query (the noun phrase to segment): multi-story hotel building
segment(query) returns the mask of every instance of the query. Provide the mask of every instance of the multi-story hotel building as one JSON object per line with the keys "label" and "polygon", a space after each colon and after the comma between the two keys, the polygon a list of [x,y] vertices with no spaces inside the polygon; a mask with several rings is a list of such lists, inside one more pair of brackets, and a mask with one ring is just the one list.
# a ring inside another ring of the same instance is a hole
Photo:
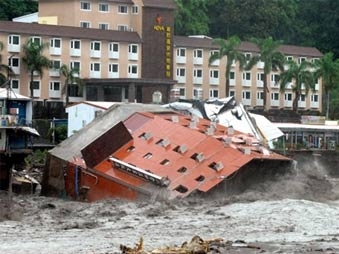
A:
{"label": "multi-story hotel building", "polygon": [[[4,46],[2,56],[3,64],[7,59],[14,72],[10,79],[12,89],[21,94],[29,96],[29,87],[30,77],[22,61],[22,46],[30,39],[42,43],[48,43],[49,47],[43,52],[51,61],[51,67],[43,75],[34,77],[34,101],[61,102],[65,101],[62,91],[65,79],[58,70],[63,63],[77,69],[84,84],[83,93],[80,98],[76,90],[70,90],[70,101],[88,100],[113,101],[124,101],[148,103],[165,103],[179,98],[186,99],[201,99],[220,98],[231,95],[246,106],[254,107],[263,105],[263,63],[259,63],[251,71],[240,71],[236,63],[231,71],[230,94],[225,95],[225,67],[226,59],[221,59],[209,65],[209,56],[219,48],[206,36],[192,36],[186,37],[174,35],[174,12],[176,7],[173,0],[43,0],[39,0],[38,23],[31,23],[0,21],[0,40]],[[279,73],[271,72],[270,77],[268,103],[270,108],[291,108],[294,94],[290,85],[285,92],[281,93],[275,81]],[[299,61],[319,59],[322,55],[316,48],[283,45],[280,49],[289,59]],[[322,86],[320,79],[315,91],[301,96],[299,103],[299,109],[321,111]],[[243,42],[239,50],[248,55],[258,53],[258,49],[251,43]]]}

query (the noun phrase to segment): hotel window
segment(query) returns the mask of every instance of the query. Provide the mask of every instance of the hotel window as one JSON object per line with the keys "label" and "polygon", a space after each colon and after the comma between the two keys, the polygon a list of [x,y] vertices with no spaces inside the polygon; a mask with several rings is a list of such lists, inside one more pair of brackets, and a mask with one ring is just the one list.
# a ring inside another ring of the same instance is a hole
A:
{"label": "hotel window", "polygon": [[60,76],[60,72],[61,62],[60,60],[51,60],[50,63],[49,75],[52,76],[58,76],[56,77]]}
{"label": "hotel window", "polygon": [[90,67],[91,65],[91,71],[100,72],[100,63],[91,63]]}
{"label": "hotel window", "polygon": [[33,84],[32,85],[34,90],[39,90],[40,88],[40,81],[33,81]]}
{"label": "hotel window", "polygon": [[138,6],[137,5],[133,5],[131,8],[132,10],[132,14],[138,14],[139,10]]}
{"label": "hotel window", "polygon": [[100,3],[99,4],[99,11],[102,12],[109,12],[109,5],[108,4]]}
{"label": "hotel window", "polygon": [[177,68],[177,76],[182,77],[186,76],[185,75],[185,68]]}
{"label": "hotel window", "polygon": [[20,45],[20,36],[18,35],[11,35],[8,37],[8,41],[9,45]]}
{"label": "hotel window", "polygon": [[61,39],[57,38],[54,38],[50,40],[50,47],[55,48],[61,48]]}
{"label": "hotel window", "polygon": [[80,68],[81,64],[80,66],[80,61],[71,61],[70,64],[71,69],[72,69],[78,72],[79,74],[80,72]]}
{"label": "hotel window", "polygon": [[118,59],[119,57],[119,43],[109,43],[108,46],[108,50],[109,58],[114,59]]}
{"label": "hotel window", "polygon": [[50,91],[60,91],[60,82],[58,81],[51,81],[50,84]]}
{"label": "hotel window", "polygon": [[[220,59],[217,59],[215,60],[209,64],[217,66],[220,64]],[[217,50],[211,50],[210,53],[210,57],[214,55],[218,55],[219,53],[219,51]]]}
{"label": "hotel window", "polygon": [[299,98],[299,101],[304,102],[306,101],[306,97],[305,94],[301,94]]}
{"label": "hotel window", "polygon": [[128,59],[131,60],[137,60],[138,58],[138,45],[136,44],[129,44],[128,51]]}
{"label": "hotel window", "polygon": [[210,99],[219,98],[219,93],[218,89],[210,89],[209,91],[209,95]]}
{"label": "hotel window", "polygon": [[257,81],[264,81],[264,77],[265,77],[264,73],[257,73]]}
{"label": "hotel window", "polygon": [[71,48],[74,49],[80,49],[81,45],[81,41],[79,40],[72,40],[71,43]]}
{"label": "hotel window", "polygon": [[14,68],[19,68],[20,66],[20,59],[17,57],[10,57],[8,60],[8,66]]}
{"label": "hotel window", "polygon": [[41,38],[39,37],[32,37],[30,38],[31,42],[32,42],[39,45],[41,44]]}
{"label": "hotel window", "polygon": [[230,90],[229,92],[229,96],[234,97],[235,97],[235,91],[234,90]]}
{"label": "hotel window", "polygon": [[318,94],[312,94],[311,97],[311,102],[318,102],[319,98]]}
{"label": "hotel window", "polygon": [[79,40],[71,40],[70,43],[70,56],[79,57],[81,56],[81,41]]}
{"label": "hotel window", "polygon": [[292,93],[286,93],[285,96],[285,100],[288,101],[292,101]]}
{"label": "hotel window", "polygon": [[251,98],[251,92],[249,91],[243,91],[242,94],[242,99],[245,100],[250,100]]}
{"label": "hotel window", "polygon": [[184,48],[178,48],[176,52],[177,52],[177,56],[180,57],[185,57],[186,55],[186,49]]}
{"label": "hotel window", "polygon": [[81,8],[79,9],[83,10],[86,10],[87,11],[91,10],[91,6],[90,2],[85,1],[81,1]]}
{"label": "hotel window", "polygon": [[109,24],[105,23],[100,23],[99,25],[99,29],[104,30],[109,30]]}
{"label": "hotel window", "polygon": [[186,96],[185,88],[179,88],[179,94],[180,98],[185,98]]}
{"label": "hotel window", "polygon": [[262,91],[258,91],[257,94],[257,99],[259,100],[263,100],[264,94]]}
{"label": "hotel window", "polygon": [[289,61],[293,61],[293,57],[291,56],[286,56],[286,60]]}
{"label": "hotel window", "polygon": [[101,43],[97,41],[92,41],[91,44],[91,50],[98,51],[102,50],[101,49]]}
{"label": "hotel window", "polygon": [[119,43],[110,43],[109,46],[109,51],[115,52],[119,52]]}
{"label": "hotel window", "polygon": [[128,76],[134,78],[136,78],[138,75],[138,65],[128,65]]}
{"label": "hotel window", "polygon": [[9,82],[11,82],[11,88],[16,91],[19,91],[19,83],[20,85],[19,80],[15,79],[13,79]]}
{"label": "hotel window", "polygon": [[244,72],[243,75],[243,80],[246,81],[251,81],[251,73],[249,72]]}
{"label": "hotel window", "polygon": [[109,64],[109,72],[112,73],[118,73],[119,72],[119,68],[117,67],[119,67],[118,64]]}
{"label": "hotel window", "polygon": [[19,80],[13,80],[12,78],[11,83],[11,88],[17,90],[19,89]]}
{"label": "hotel window", "polygon": [[182,64],[186,63],[186,49],[184,48],[177,48],[176,51],[176,63]]}
{"label": "hotel window", "polygon": [[271,99],[275,101],[278,101],[279,99],[279,93],[271,93]]}
{"label": "hotel window", "polygon": [[194,69],[193,72],[193,83],[198,84],[202,84],[203,82],[203,70],[201,69]]}
{"label": "hotel window", "polygon": [[203,50],[201,49],[195,49],[193,52],[193,64],[202,65],[203,63]]}
{"label": "hotel window", "polygon": [[279,84],[279,74],[271,74],[271,85],[277,87]]}
{"label": "hotel window", "polygon": [[194,69],[193,74],[194,78],[202,78],[203,76],[203,70],[201,69]]}
{"label": "hotel window", "polygon": [[219,71],[217,70],[210,70],[210,77],[214,79],[218,79],[219,77]]}
{"label": "hotel window", "polygon": [[50,69],[59,70],[61,66],[61,64],[60,60],[50,60]]}
{"label": "hotel window", "polygon": [[85,28],[90,28],[90,22],[85,21],[81,21],[80,23],[80,27]]}
{"label": "hotel window", "polygon": [[128,31],[128,25],[118,25],[118,30],[121,31]]}
{"label": "hotel window", "polygon": [[230,71],[230,75],[229,76],[230,80],[235,80],[235,72],[234,71]]}
{"label": "hotel window", "polygon": [[121,14],[127,14],[128,13],[128,9],[127,5],[119,5],[118,8],[118,13]]}
{"label": "hotel window", "polygon": [[14,92],[19,93],[20,91],[20,81],[17,79],[11,79],[11,89],[15,90],[14,91]]}
{"label": "hotel window", "polygon": [[306,57],[299,57],[298,60],[298,64],[300,64],[304,61],[306,61]]}
{"label": "hotel window", "polygon": [[194,50],[194,57],[197,58],[202,58],[203,54],[203,51],[201,49],[198,49]]}

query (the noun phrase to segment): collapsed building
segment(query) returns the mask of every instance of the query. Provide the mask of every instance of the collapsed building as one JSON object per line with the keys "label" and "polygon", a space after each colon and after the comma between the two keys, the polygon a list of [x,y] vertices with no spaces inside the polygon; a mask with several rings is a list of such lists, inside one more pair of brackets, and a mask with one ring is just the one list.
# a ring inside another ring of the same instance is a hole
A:
{"label": "collapsed building", "polygon": [[255,176],[264,170],[278,171],[280,167],[285,168],[292,162],[289,158],[273,152],[264,145],[261,139],[252,134],[238,131],[232,126],[226,126],[213,121],[190,114],[180,112],[158,105],[132,104],[118,104],[113,106],[85,127],[51,150],[49,152],[42,182],[42,195],[67,196],[75,199],[93,201],[110,197],[124,198],[132,200],[145,197],[168,199],[181,198],[198,193],[208,193],[218,189],[226,183],[231,178],[241,178],[250,170]]}

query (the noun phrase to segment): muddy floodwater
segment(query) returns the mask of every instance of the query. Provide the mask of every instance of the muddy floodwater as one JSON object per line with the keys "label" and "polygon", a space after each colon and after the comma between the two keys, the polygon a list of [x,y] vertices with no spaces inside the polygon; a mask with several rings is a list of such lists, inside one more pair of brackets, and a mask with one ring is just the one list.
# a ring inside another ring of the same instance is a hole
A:
{"label": "muddy floodwater", "polygon": [[[182,200],[167,201],[149,200],[140,200],[136,202],[114,199],[104,200],[92,203],[76,202],[60,198],[14,195],[10,204],[6,193],[0,193],[0,253],[50,253],[121,253],[119,248],[121,244],[133,247],[139,240],[141,236],[144,240],[144,247],[146,251],[165,246],[177,246],[197,235],[204,239],[220,238],[234,243],[232,249],[220,251],[226,253],[339,253],[339,183],[335,166],[329,170],[327,161],[315,159],[296,166],[294,171],[271,181],[260,182],[249,187],[245,192],[234,194],[227,190],[217,195],[202,197],[192,197]],[[247,243],[257,248],[246,248],[241,245]]]}

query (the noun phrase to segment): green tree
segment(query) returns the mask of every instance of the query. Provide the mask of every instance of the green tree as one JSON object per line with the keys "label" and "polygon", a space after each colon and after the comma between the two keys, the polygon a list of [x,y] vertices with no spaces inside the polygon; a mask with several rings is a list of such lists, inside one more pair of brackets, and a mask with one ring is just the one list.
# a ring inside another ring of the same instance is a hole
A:
{"label": "green tree", "polygon": [[339,58],[339,42],[338,40],[339,28],[338,24],[339,20],[339,1],[333,0],[299,0],[298,3],[299,8],[298,9],[297,20],[294,27],[295,27],[297,35],[292,43],[298,45],[312,46],[317,48],[323,52],[333,52],[335,58]]}
{"label": "green tree", "polygon": [[[5,67],[2,63],[2,55],[0,55],[0,87],[5,83],[6,79],[6,77],[3,72]],[[3,49],[3,44],[0,40],[0,51],[4,50]]]}
{"label": "green tree", "polygon": [[271,38],[273,37],[269,37],[265,39],[251,38],[251,42],[255,43],[259,49],[259,54],[252,56],[247,65],[245,69],[252,69],[252,67],[260,61],[264,63],[264,70],[263,91],[263,104],[265,111],[267,108],[267,96],[269,93],[268,83],[270,72],[279,70],[283,72],[284,68],[285,56],[278,50],[283,41],[275,41]]}
{"label": "green tree", "polygon": [[22,60],[27,70],[30,74],[30,96],[33,100],[33,92],[34,86],[33,88],[34,80],[34,74],[37,73],[41,78],[43,75],[43,71],[44,69],[49,67],[50,65],[50,60],[45,56],[43,54],[44,49],[48,47],[48,44],[43,44],[35,42],[31,40],[28,40],[23,46],[23,55]]}
{"label": "green tree", "polygon": [[315,72],[316,78],[322,78],[322,83],[325,94],[326,100],[326,119],[330,118],[329,117],[330,97],[330,91],[339,86],[339,59],[334,60],[334,56],[332,52],[329,52],[324,55],[320,60],[315,62],[316,71]]}
{"label": "green tree", "polygon": [[69,100],[70,90],[72,87],[76,87],[76,90],[80,91],[82,88],[82,81],[79,77],[79,70],[72,68],[71,68],[67,65],[63,64],[60,68],[60,74],[64,76],[65,80],[64,86],[62,90],[65,95],[65,101],[66,107],[69,103]]}
{"label": "green tree", "polygon": [[[307,61],[303,61],[299,64],[294,61],[287,61],[287,69],[280,74],[279,83],[280,81],[280,91],[285,93],[286,87],[289,83],[292,83],[292,90],[295,95],[293,101],[293,106],[292,104],[293,111],[298,112],[298,101],[302,95],[306,96],[311,88],[314,92],[315,86],[315,74],[310,70],[314,67],[313,64]],[[304,94],[303,92],[304,89]]]}
{"label": "green tree", "polygon": [[209,29],[208,25],[209,21],[209,17],[207,15],[207,0],[175,0],[177,5],[177,9],[175,13],[175,33],[178,35],[198,35],[205,34],[205,35],[209,34]]}
{"label": "green tree", "polygon": [[217,37],[225,37],[227,38],[233,35],[237,35],[240,39],[245,40],[252,37],[265,38],[271,35],[275,38],[282,39],[288,38],[295,34],[293,32],[295,25],[296,13],[298,5],[297,5],[295,0],[281,0],[277,1],[259,0],[209,0],[207,5],[208,15],[210,18],[209,24],[210,36]]}
{"label": "green tree", "polygon": [[[2,87],[5,83],[9,81],[10,76],[13,72],[10,66],[7,65],[2,63],[2,55],[0,54],[0,87]],[[3,50],[3,44],[0,40],[0,53]],[[8,86],[10,85],[8,84],[7,84]]]}
{"label": "green tree", "polygon": [[213,40],[213,43],[219,45],[219,50],[215,53],[210,56],[209,60],[209,64],[211,64],[215,61],[222,58],[226,57],[226,68],[225,72],[226,82],[225,87],[226,97],[229,96],[230,78],[230,74],[231,68],[233,63],[239,62],[239,66],[241,70],[245,63],[245,57],[238,49],[241,43],[240,39],[236,36],[233,36],[226,40],[219,38]]}
{"label": "green tree", "polygon": [[28,14],[33,13],[38,11],[38,1],[34,0],[1,0],[0,3],[0,20],[6,20],[10,21],[14,18]]}

